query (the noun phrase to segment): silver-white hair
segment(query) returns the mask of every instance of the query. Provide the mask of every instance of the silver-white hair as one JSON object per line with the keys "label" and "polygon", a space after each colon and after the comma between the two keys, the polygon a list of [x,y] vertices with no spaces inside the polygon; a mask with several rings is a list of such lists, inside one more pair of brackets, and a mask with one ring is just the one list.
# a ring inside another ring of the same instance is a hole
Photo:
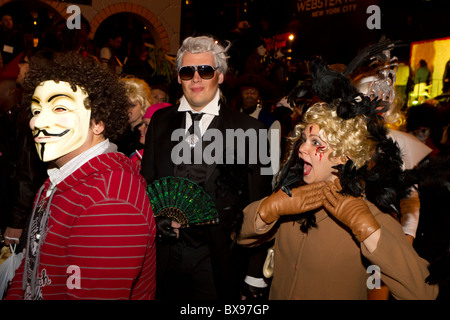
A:
{"label": "silver-white hair", "polygon": [[176,64],[177,72],[182,66],[182,61],[183,57],[186,52],[195,53],[199,53],[210,52],[214,55],[215,63],[215,67],[219,69],[216,72],[226,74],[228,67],[227,58],[228,60],[227,52],[232,44],[228,41],[226,42],[226,46],[224,47],[217,42],[214,38],[206,36],[199,36],[197,37],[189,37],[184,40],[182,44],[177,53],[176,60]]}

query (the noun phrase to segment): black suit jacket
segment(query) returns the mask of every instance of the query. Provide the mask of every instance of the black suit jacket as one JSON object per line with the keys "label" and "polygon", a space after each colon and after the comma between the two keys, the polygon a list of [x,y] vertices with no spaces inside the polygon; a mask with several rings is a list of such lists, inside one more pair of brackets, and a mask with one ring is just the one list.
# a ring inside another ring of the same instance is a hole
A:
{"label": "black suit jacket", "polygon": [[[174,176],[176,172],[176,166],[173,162],[171,156],[172,150],[180,141],[171,141],[171,134],[177,129],[185,129],[185,112],[178,112],[178,106],[171,106],[171,107],[160,109],[154,114],[147,132],[142,163],[141,173],[148,183],[150,183],[157,179],[168,176]],[[261,167],[270,167],[270,163],[265,165],[261,164],[259,155],[256,164],[250,163],[246,158],[245,168],[239,168],[238,172],[242,172],[247,171],[247,175],[244,179],[241,176],[239,182],[245,180],[247,197],[245,205],[257,200],[271,193],[270,182],[273,176],[261,175]],[[232,110],[223,104],[220,109],[217,128],[222,132],[224,138],[226,134],[226,129],[242,129],[245,131],[249,129],[256,129],[257,131],[266,129],[263,123],[247,115]],[[216,193],[217,183],[220,175],[225,173],[224,167],[238,168],[241,165],[236,165],[218,164],[208,165],[204,187],[205,191],[209,193],[219,207],[219,211],[222,206],[227,204],[221,205]],[[230,185],[228,190],[231,194],[235,192],[237,186]],[[237,153],[237,147],[235,144],[234,148]],[[246,146],[246,150],[251,149]],[[225,137],[223,140],[225,145]]]}
{"label": "black suit jacket", "polygon": [[[261,167],[270,167],[270,163],[263,166],[260,156],[256,156],[256,163],[250,163],[249,143],[247,139],[245,148],[247,157],[244,164],[216,164],[208,165],[205,182],[203,188],[214,199],[219,215],[219,224],[203,226],[199,228],[190,228],[189,232],[208,233],[209,243],[217,291],[219,298],[226,298],[232,296],[230,283],[234,281],[234,276],[230,272],[234,269],[233,254],[232,250],[233,246],[232,233],[236,231],[236,223],[239,223],[239,215],[245,206],[270,194],[272,175],[261,175]],[[173,162],[171,156],[172,150],[180,141],[171,141],[172,132],[177,129],[185,129],[185,112],[178,112],[178,104],[171,107],[160,109],[153,116],[147,131],[141,169],[141,173],[148,183],[163,177],[176,175],[176,166]],[[224,145],[222,149],[225,155],[226,142],[226,129],[254,129],[258,132],[266,130],[265,125],[261,122],[246,115],[232,110],[222,103],[220,109],[216,128],[222,132]],[[158,260],[158,268],[164,268],[165,260]],[[234,143],[234,152],[237,153],[237,143]],[[160,246],[159,251],[164,250]]]}

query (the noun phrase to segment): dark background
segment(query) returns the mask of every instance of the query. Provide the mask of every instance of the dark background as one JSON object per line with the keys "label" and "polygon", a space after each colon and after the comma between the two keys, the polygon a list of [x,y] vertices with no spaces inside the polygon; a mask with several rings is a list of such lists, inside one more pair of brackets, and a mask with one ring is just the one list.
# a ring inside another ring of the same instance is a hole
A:
{"label": "dark background", "polygon": [[[377,41],[384,35],[394,40],[403,40],[405,46],[397,49],[395,53],[398,57],[409,58],[411,42],[446,37],[450,37],[449,8],[450,0],[319,0],[346,3],[357,3],[359,12],[352,14],[342,14],[316,18],[311,18],[311,14],[299,13],[297,9],[297,0],[182,0],[180,41],[191,35],[209,34],[223,40],[231,39],[231,32],[239,22],[245,20],[249,22],[256,37],[270,38],[282,33],[291,32],[296,36],[291,45],[293,58],[308,59],[313,55],[320,54],[331,63],[348,63],[349,59],[355,55],[360,48]],[[30,32],[39,37],[52,23],[54,15],[42,3],[32,0],[15,0],[3,5],[1,11],[8,11],[13,14],[15,25],[20,27],[26,33]],[[144,37],[151,43],[151,36],[137,16],[127,13],[120,13],[105,20],[97,31],[96,40],[100,46],[105,41],[101,33],[112,28],[128,31],[133,39],[125,39],[131,43],[134,38]],[[369,30],[366,26],[366,21],[369,16],[364,10],[371,4],[377,4],[381,10],[381,30]],[[80,3],[90,1],[80,0]]]}
{"label": "dark background", "polygon": [[[363,0],[356,0],[359,10],[357,14],[349,15],[337,15],[312,19],[307,15],[298,13],[295,0],[250,0],[246,1],[214,0],[192,0],[188,6],[184,0],[182,7],[182,16],[181,39],[191,34],[210,34],[222,39],[226,38],[239,21],[246,20],[255,28],[259,29],[261,36],[269,37],[286,32],[293,32],[296,37],[292,43],[292,55],[301,59],[307,59],[314,54],[321,54],[331,62],[340,62],[345,63],[361,48],[370,43],[378,41],[382,35],[394,40],[403,40],[406,46],[397,50],[396,55],[407,58],[409,54],[409,46],[411,42],[445,37],[450,37],[450,12],[448,8],[450,4],[450,0],[381,0],[377,1]],[[372,4],[377,4],[381,10],[381,30],[367,30],[366,21],[369,16],[363,9]]]}

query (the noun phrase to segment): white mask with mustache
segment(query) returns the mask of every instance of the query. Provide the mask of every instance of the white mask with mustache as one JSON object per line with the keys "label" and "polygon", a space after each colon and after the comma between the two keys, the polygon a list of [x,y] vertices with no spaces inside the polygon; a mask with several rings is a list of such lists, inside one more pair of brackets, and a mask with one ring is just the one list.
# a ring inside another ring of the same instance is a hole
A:
{"label": "white mask with mustache", "polygon": [[58,83],[52,80],[42,82],[37,86],[32,97],[31,110],[33,116],[30,121],[30,125],[35,141],[37,151],[42,161],[47,162],[57,159],[75,150],[83,145],[87,138],[90,125],[91,110],[85,108],[84,101],[89,97],[78,85],[75,93],[68,82],[61,81]]}

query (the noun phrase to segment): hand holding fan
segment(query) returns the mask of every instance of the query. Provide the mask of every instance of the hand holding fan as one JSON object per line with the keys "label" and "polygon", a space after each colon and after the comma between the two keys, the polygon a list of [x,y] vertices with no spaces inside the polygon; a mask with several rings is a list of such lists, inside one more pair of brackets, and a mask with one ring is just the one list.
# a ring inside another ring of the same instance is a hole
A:
{"label": "hand holding fan", "polygon": [[191,225],[216,224],[219,221],[218,214],[215,204],[210,196],[197,184],[185,178],[168,176],[155,181],[147,186],[147,192],[153,211],[155,217],[164,216],[175,220],[181,224],[181,228],[189,227]]}

